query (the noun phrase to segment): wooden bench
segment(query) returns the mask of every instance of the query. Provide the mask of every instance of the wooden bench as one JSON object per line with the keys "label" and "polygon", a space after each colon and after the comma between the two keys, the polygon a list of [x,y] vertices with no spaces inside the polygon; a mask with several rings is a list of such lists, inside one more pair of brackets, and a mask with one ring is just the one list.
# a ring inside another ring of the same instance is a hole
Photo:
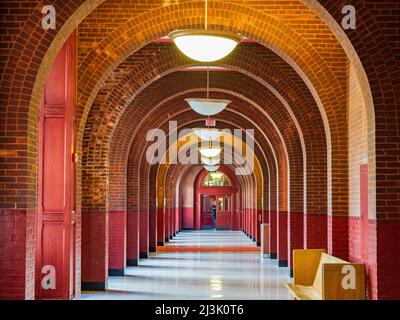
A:
{"label": "wooden bench", "polygon": [[295,299],[300,300],[365,300],[365,268],[364,264],[354,264],[327,254],[324,249],[307,249],[303,250],[293,250],[293,274],[294,276],[293,283],[287,283],[286,286]]}

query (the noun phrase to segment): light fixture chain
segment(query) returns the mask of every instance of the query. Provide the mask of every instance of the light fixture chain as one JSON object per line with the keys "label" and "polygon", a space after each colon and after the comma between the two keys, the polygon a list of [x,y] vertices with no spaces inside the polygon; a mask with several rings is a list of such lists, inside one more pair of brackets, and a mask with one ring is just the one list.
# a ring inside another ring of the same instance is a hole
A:
{"label": "light fixture chain", "polygon": [[207,99],[209,99],[209,91],[210,81],[209,66],[207,66]]}
{"label": "light fixture chain", "polygon": [[205,0],[205,30],[209,29],[208,28],[208,0]]}

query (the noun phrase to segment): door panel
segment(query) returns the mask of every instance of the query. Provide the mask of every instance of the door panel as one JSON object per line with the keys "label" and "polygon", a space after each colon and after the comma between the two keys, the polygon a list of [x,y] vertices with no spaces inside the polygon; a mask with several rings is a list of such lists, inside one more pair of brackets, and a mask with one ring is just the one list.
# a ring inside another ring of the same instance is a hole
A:
{"label": "door panel", "polygon": [[[76,241],[75,209],[76,205],[75,187],[76,181],[75,156],[75,115],[76,93],[76,32],[74,32],[64,45],[56,59],[46,82],[40,109],[39,130],[39,176],[38,183],[39,187],[38,202],[37,235],[36,270],[36,299],[70,299],[75,295]],[[51,286],[42,287],[42,269],[46,266],[55,272],[55,288]]]}
{"label": "door panel", "polygon": [[220,229],[230,229],[232,228],[232,224],[231,219],[232,221],[231,206],[231,196],[229,195],[221,195],[217,196],[217,228]]}
{"label": "door panel", "polygon": [[201,223],[202,229],[205,229],[214,228],[215,226],[212,216],[212,207],[215,200],[215,196],[211,195],[201,195]]}

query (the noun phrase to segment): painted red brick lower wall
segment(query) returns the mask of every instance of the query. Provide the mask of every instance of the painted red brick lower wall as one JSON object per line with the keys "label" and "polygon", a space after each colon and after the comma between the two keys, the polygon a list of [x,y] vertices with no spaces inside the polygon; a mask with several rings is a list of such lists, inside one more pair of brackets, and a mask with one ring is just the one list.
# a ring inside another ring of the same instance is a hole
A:
{"label": "painted red brick lower wall", "polygon": [[126,257],[128,265],[132,265],[139,260],[139,221],[140,217],[139,216],[139,212],[135,211],[128,211],[127,216],[127,250]]}
{"label": "painted red brick lower wall", "polygon": [[240,230],[240,212],[237,210],[236,210],[231,214],[233,215],[232,220],[232,230],[236,230],[234,231]]}
{"label": "painted red brick lower wall", "polygon": [[349,238],[348,245],[349,250],[348,255],[348,261],[355,263],[364,263],[366,266],[366,271],[367,279],[366,283],[367,289],[369,293],[369,298],[373,299],[377,299],[377,270],[376,241],[376,220],[369,220],[368,233],[368,253],[367,258],[362,256],[362,240],[361,236],[362,228],[362,221],[360,217],[350,216],[348,219],[348,234]]}
{"label": "painted red brick lower wall", "polygon": [[251,211],[252,217],[253,233],[253,239],[257,240],[257,236],[258,222],[257,210],[255,209],[250,209]]}
{"label": "painted red brick lower wall", "polygon": [[249,208],[250,209],[246,209],[248,210],[249,228],[249,231],[251,238],[254,238],[254,223],[253,210]]}
{"label": "painted red brick lower wall", "polygon": [[164,244],[165,238],[164,218],[164,209],[162,208],[158,208],[157,211],[157,245],[161,245]]}
{"label": "painted red brick lower wall", "polygon": [[278,237],[277,245],[277,249],[279,264],[281,266],[286,266],[288,261],[288,215],[287,211],[279,211],[277,218],[278,225],[277,230],[277,239]]}
{"label": "painted red brick lower wall", "polygon": [[400,220],[368,220],[368,235],[367,256],[363,258],[362,249],[362,221],[360,217],[354,217],[352,216],[347,218],[348,234],[348,260],[351,262],[366,264],[367,280],[367,285],[370,299],[400,299],[400,252],[399,248],[400,238]]}
{"label": "painted red brick lower wall", "polygon": [[176,226],[175,219],[175,208],[169,208],[170,223],[169,228],[169,234],[170,238],[174,235],[175,231],[175,224]]}
{"label": "painted red brick lower wall", "polygon": [[139,214],[139,235],[140,235],[139,239],[139,243],[140,255],[143,257],[148,254],[149,248],[149,212],[146,210],[141,210]]}
{"label": "painted red brick lower wall", "polygon": [[251,209],[246,209],[247,211],[248,228],[248,232],[251,238],[253,237],[253,227],[252,214]]}
{"label": "painted red brick lower wall", "polygon": [[362,262],[361,249],[361,221],[360,217],[355,217],[351,216],[349,217],[348,226],[348,237],[349,235],[348,251],[349,261],[356,262]]}
{"label": "painted red brick lower wall", "polygon": [[175,228],[176,232],[179,232],[181,228],[180,210],[180,209],[181,208],[176,208],[174,209],[175,213]]}
{"label": "painted red brick lower wall", "polygon": [[0,299],[7,299],[20,300],[27,299],[29,300],[34,299],[35,239],[36,230],[35,221],[36,213],[25,210],[0,210]]}
{"label": "painted red brick lower wall", "polygon": [[275,211],[270,211],[269,214],[269,241],[270,249],[269,251],[271,255],[271,257],[276,258],[277,258],[277,246],[278,248],[277,239],[277,212]]}
{"label": "painted red brick lower wall", "polygon": [[304,244],[305,248],[309,249],[314,248],[323,248],[327,249],[327,215],[319,214],[305,214],[304,217]]}
{"label": "painted red brick lower wall", "polygon": [[377,298],[381,300],[386,299],[400,299],[400,251],[399,247],[400,243],[400,219],[395,220],[376,220],[377,240],[377,277],[378,281],[377,286]]}
{"label": "painted red brick lower wall", "polygon": [[109,261],[108,265],[109,269],[123,270],[126,265],[126,219],[127,221],[126,211],[109,211],[109,243],[108,247]]}
{"label": "painted red brick lower wall", "polygon": [[244,229],[245,233],[249,235],[250,234],[249,227],[249,216],[248,211],[247,209],[243,209],[244,215]]}
{"label": "painted red brick lower wall", "polygon": [[91,283],[89,282],[100,283],[107,282],[108,278],[108,214],[105,212],[82,212],[82,282],[85,283]]}
{"label": "painted red brick lower wall", "polygon": [[269,223],[269,211],[264,210],[263,213],[263,223]]}
{"label": "painted red brick lower wall", "polygon": [[164,209],[164,234],[165,238],[164,241],[168,241],[169,240],[170,230],[169,231],[170,225],[170,216],[168,208]]}
{"label": "painted red brick lower wall", "polygon": [[149,213],[149,247],[150,251],[154,251],[157,245],[157,211],[155,210],[150,210]]}
{"label": "painted red brick lower wall", "polygon": [[348,225],[349,217],[345,216],[328,216],[328,250],[329,254],[330,254],[345,260],[348,260],[348,238],[349,240],[348,231]]}
{"label": "painted red brick lower wall", "polygon": [[288,216],[288,257],[289,261],[288,262],[288,267],[293,271],[293,249],[302,249],[304,244],[303,241],[303,231],[304,233],[303,222],[304,220],[302,212],[290,212]]}

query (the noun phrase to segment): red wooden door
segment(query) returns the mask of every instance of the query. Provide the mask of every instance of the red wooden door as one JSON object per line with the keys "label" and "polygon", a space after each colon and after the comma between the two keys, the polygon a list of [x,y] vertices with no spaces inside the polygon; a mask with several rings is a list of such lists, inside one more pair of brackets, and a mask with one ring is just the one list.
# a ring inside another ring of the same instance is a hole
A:
{"label": "red wooden door", "polygon": [[212,213],[212,206],[216,199],[214,195],[201,195],[201,223],[202,229],[213,228],[216,226],[213,220]]}
{"label": "red wooden door", "polygon": [[[39,183],[37,235],[36,270],[36,299],[71,299],[75,295],[76,229],[76,202],[75,187],[76,183],[75,152],[75,117],[77,65],[76,44],[76,34],[74,33],[65,44],[55,61],[46,83],[41,105],[39,124]],[[49,266],[54,269],[55,281],[54,286],[47,288],[42,285],[42,278],[48,274],[42,274],[43,266]]]}
{"label": "red wooden door", "polygon": [[228,195],[224,194],[222,195],[217,195],[217,228],[220,229],[231,229],[232,227],[232,213],[231,215],[232,210],[231,195]]}

